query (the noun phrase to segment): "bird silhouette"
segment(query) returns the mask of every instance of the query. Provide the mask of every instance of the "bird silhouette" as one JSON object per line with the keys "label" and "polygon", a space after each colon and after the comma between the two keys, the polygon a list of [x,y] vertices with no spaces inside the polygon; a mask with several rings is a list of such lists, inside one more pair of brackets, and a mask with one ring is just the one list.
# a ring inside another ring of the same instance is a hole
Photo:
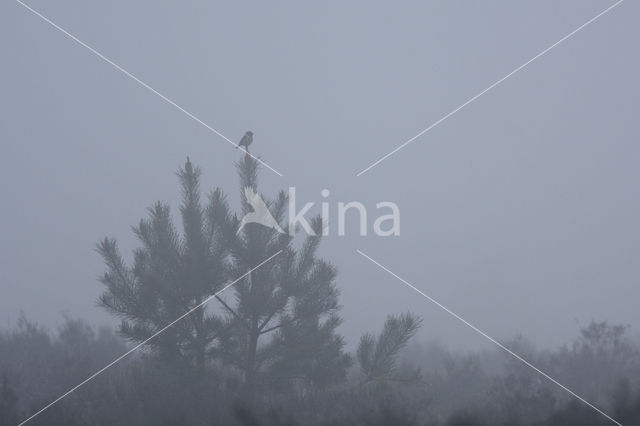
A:
{"label": "bird silhouette", "polygon": [[257,194],[255,192],[252,187],[247,186],[244,190],[245,196],[248,204],[252,207],[253,211],[248,213],[242,218],[237,233],[238,235],[247,223],[257,223],[270,228],[274,229],[280,233],[284,233],[284,232],[270,212],[267,206],[261,197]]}
{"label": "bird silhouette", "polygon": [[246,151],[249,152],[248,149],[249,145],[253,142],[253,132],[251,131],[247,131],[239,143],[236,147],[237,150],[240,146],[244,146]]}

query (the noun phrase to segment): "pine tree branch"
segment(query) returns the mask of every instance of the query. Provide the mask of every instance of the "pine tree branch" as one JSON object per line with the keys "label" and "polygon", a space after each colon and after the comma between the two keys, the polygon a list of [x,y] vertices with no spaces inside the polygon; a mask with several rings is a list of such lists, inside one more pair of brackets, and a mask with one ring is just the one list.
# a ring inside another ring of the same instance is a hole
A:
{"label": "pine tree branch", "polygon": [[[274,316],[277,312],[279,310],[276,310],[270,314],[263,322],[258,328],[258,331],[261,332],[262,332],[264,328]],[[263,333],[259,333],[261,334]]]}
{"label": "pine tree branch", "polygon": [[296,321],[298,319],[293,319],[293,320],[286,323],[284,323],[284,322],[277,325],[269,328],[265,330],[260,331],[260,335],[266,334],[279,328],[290,323],[292,323]]}
{"label": "pine tree branch", "polygon": [[[293,317],[288,321],[284,321],[277,325],[264,330],[261,328],[266,326],[267,322],[263,322],[263,326],[259,328],[260,335],[266,334],[277,329],[287,325],[295,323],[296,321],[300,321],[317,315],[317,312],[313,312],[308,315]],[[318,302],[322,302],[321,303],[325,301],[333,295],[332,293],[329,293]],[[272,319],[271,318],[276,312],[274,312],[268,320]]]}
{"label": "pine tree branch", "polygon": [[222,298],[217,295],[215,297],[226,309],[229,312],[246,328],[250,331],[250,327],[240,315],[235,312]]}

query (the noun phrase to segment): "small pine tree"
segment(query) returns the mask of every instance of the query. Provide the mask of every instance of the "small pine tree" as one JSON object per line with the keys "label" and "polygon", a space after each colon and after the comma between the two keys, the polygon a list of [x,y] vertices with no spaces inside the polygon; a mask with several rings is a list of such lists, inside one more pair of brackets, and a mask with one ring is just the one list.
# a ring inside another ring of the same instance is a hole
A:
{"label": "small pine tree", "polygon": [[[202,207],[199,190],[200,171],[187,159],[185,166],[178,172],[183,194],[180,209],[182,218],[183,230],[180,234],[173,224],[168,204],[157,202],[149,210],[149,217],[140,221],[134,231],[141,245],[134,253],[133,267],[127,266],[119,253],[115,239],[106,238],[98,244],[98,249],[108,268],[100,280],[107,288],[99,300],[99,304],[122,319],[119,333],[132,342],[142,342],[166,325],[203,302],[205,298],[219,290],[228,278],[227,248],[225,244],[226,229],[230,222],[228,206],[221,190],[211,192],[207,205]],[[203,306],[148,343],[164,358],[173,361],[181,360],[201,367],[205,365],[207,349],[213,341],[220,337],[228,326],[223,317],[207,312]]]}
{"label": "small pine tree", "polygon": [[[100,281],[107,287],[98,303],[122,319],[119,332],[132,342],[142,342],[222,288],[229,280],[246,275],[225,293],[217,296],[218,310],[200,308],[149,342],[163,360],[181,360],[204,369],[208,361],[221,360],[242,372],[244,394],[251,399],[259,385],[287,386],[295,378],[314,385],[324,385],[343,379],[352,360],[344,351],[344,340],[335,332],[342,319],[338,315],[338,291],[335,285],[336,270],[332,265],[316,256],[320,236],[307,236],[299,251],[293,247],[293,237],[259,224],[249,223],[241,228],[237,216],[231,216],[225,196],[219,188],[212,192],[205,207],[201,203],[199,185],[200,171],[188,161],[178,173],[183,193],[181,208],[182,232],[178,232],[171,219],[168,205],[158,202],[149,211],[149,218],[141,220],[134,231],[142,246],[134,251],[133,267],[128,267],[119,253],[115,239],[105,238],[97,247],[108,268]],[[240,178],[242,214],[252,212],[244,189],[250,188],[257,193],[258,163],[246,154],[237,164]],[[288,199],[282,190],[275,199],[266,203],[276,221],[282,223]],[[319,235],[321,223],[317,217],[312,223]],[[277,253],[273,259],[248,274],[246,273]]]}
{"label": "small pine tree", "polygon": [[398,355],[401,350],[415,334],[421,325],[422,320],[414,314],[408,312],[398,316],[390,315],[385,322],[382,332],[377,337],[369,333],[364,334],[361,338],[357,351],[357,357],[365,382],[393,379],[396,372],[396,360]]}
{"label": "small pine tree", "polygon": [[[291,384],[292,379],[300,379],[308,384],[323,385],[343,379],[352,360],[343,351],[344,341],[335,331],[342,319],[338,316],[338,291],[335,285],[336,269],[329,263],[316,257],[320,240],[319,236],[307,236],[299,251],[292,247],[293,237],[258,224],[247,224],[232,241],[231,251],[237,275],[280,250],[275,262],[263,266],[233,287],[236,302],[234,307],[225,305],[230,314],[229,320],[234,320],[240,324],[223,346],[225,360],[243,370],[245,395],[251,400],[258,385],[268,383],[282,385]],[[248,214],[251,210],[245,196],[245,188],[250,188],[257,194],[257,162],[247,154],[237,165],[241,183],[242,214]],[[273,201],[265,201],[276,221],[282,225],[288,198],[282,190]],[[320,236],[321,222],[316,217],[312,225]],[[234,229],[238,228],[238,220],[234,219]]]}

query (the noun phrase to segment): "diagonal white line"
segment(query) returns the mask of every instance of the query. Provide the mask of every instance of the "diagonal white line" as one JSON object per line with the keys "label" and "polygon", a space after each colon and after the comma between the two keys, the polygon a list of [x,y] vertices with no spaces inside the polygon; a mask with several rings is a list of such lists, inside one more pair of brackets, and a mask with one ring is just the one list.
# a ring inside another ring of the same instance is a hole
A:
{"label": "diagonal white line", "polygon": [[[59,26],[49,19],[20,0],[15,1],[73,40],[90,51],[104,61],[111,65],[118,70],[174,107],[189,117],[215,134],[236,147],[240,147],[239,146],[214,128],[206,123],[190,112],[149,85],[104,55]],[[243,148],[246,154],[250,156],[273,172],[282,177],[282,174],[259,158],[251,154]]]}
{"label": "diagonal white line", "polygon": [[404,148],[415,140],[446,120],[450,117],[512,76],[554,48],[574,35],[623,2],[625,0],[620,0],[609,7],[547,48],[503,77],[492,84],[488,87],[465,102],[411,138],[361,171],[355,176],[359,177],[380,163],[399,151]]}
{"label": "diagonal white line", "polygon": [[281,253],[283,251],[280,250],[235,280],[228,284],[220,290],[207,298],[202,302],[156,332],[151,336],[114,360],[99,370],[88,377],[84,380],[32,415],[28,418],[21,422],[18,426],[22,426],[36,417],[81,387],[95,378],[99,375],[119,362],[180,321],[207,303],[212,299],[250,274],[262,266]]}
{"label": "diagonal white line", "polygon": [[458,320],[499,347],[503,350],[529,367],[585,404],[617,425],[622,426],[622,424],[617,421],[576,393],[559,382],[555,379],[532,364],[528,361],[505,346],[498,341],[463,318],[443,305],[439,302],[420,290],[413,285],[396,274],[380,263],[358,249],[357,248],[356,252],[373,263],[386,272],[439,307]]}

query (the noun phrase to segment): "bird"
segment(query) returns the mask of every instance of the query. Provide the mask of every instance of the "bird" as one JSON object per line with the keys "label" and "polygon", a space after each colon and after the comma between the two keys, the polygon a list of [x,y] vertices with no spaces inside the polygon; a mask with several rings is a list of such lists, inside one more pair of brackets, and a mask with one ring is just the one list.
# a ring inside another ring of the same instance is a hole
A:
{"label": "bird", "polygon": [[253,211],[248,213],[242,218],[237,233],[238,235],[247,223],[257,223],[270,228],[274,229],[280,233],[284,233],[284,232],[274,217],[273,217],[263,199],[256,193],[252,187],[248,186],[244,189],[245,196],[248,204],[252,207]]}
{"label": "bird", "polygon": [[247,131],[239,143],[236,147],[236,149],[237,149],[243,145],[248,153],[248,148],[251,143],[252,143],[253,139],[253,132],[251,131]]}

